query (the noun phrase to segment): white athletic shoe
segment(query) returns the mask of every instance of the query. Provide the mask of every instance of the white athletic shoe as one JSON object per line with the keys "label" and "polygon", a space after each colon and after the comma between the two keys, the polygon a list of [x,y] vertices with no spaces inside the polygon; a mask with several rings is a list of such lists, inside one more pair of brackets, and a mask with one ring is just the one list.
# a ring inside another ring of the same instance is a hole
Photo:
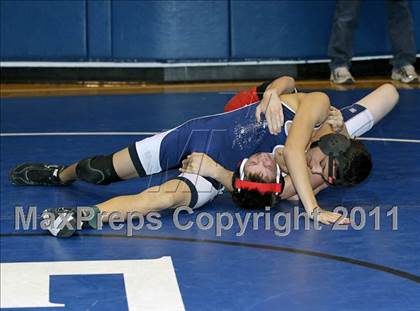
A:
{"label": "white athletic shoe", "polygon": [[355,82],[355,80],[351,74],[348,68],[343,66],[344,67],[338,67],[331,71],[330,80],[332,82],[338,84],[351,84]]}
{"label": "white athletic shoe", "polygon": [[393,69],[391,77],[394,80],[399,81],[405,83],[418,82],[418,74],[417,74],[413,65],[406,65],[397,70]]}

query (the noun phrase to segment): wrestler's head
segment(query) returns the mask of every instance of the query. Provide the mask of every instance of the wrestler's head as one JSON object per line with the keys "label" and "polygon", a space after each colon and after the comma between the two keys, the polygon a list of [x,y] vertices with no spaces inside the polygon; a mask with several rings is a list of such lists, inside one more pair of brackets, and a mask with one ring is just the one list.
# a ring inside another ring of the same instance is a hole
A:
{"label": "wrestler's head", "polygon": [[246,177],[253,176],[254,180],[256,178],[263,182],[269,183],[275,181],[276,175],[276,163],[274,157],[272,153],[261,152],[251,155],[253,156],[249,157],[244,166],[244,170]]}
{"label": "wrestler's head", "polygon": [[249,158],[243,160],[237,170],[234,176],[233,185],[235,190],[232,193],[232,197],[235,203],[244,208],[263,208],[267,206],[272,207],[281,193],[283,188],[283,179],[279,167],[274,159],[274,156],[270,153],[256,153]]}
{"label": "wrestler's head", "polygon": [[360,141],[347,138],[339,134],[329,134],[323,136],[318,140],[312,143],[309,149],[306,153],[306,159],[308,167],[313,174],[321,176],[324,181],[330,185],[353,186],[360,183],[368,177],[372,168],[372,162],[370,154],[364,144]]}

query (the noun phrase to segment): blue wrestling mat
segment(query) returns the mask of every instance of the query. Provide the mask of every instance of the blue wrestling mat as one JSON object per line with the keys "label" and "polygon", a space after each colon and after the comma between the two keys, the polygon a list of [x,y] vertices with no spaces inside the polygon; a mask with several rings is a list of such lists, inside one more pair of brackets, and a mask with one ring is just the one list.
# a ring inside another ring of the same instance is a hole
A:
{"label": "blue wrestling mat", "polygon": [[[317,196],[321,207],[331,210],[340,205],[350,210],[358,206],[355,216],[359,224],[365,218],[366,224],[360,231],[350,226],[345,230],[333,230],[329,225],[316,230],[312,224],[305,231],[303,218],[289,231],[280,227],[295,211],[293,203],[284,202],[269,212],[254,210],[244,230],[245,212],[234,206],[228,194],[224,194],[191,215],[185,212],[175,215],[170,211],[162,214],[160,228],[144,225],[127,237],[126,227],[114,231],[106,224],[102,231],[84,230],[71,239],[57,239],[38,228],[28,230],[16,229],[16,206],[26,211],[35,206],[38,216],[47,207],[92,205],[118,195],[137,193],[168,176],[132,180],[107,186],[96,186],[77,182],[68,187],[15,187],[8,182],[8,171],[20,162],[40,162],[69,164],[87,156],[114,152],[156,132],[171,128],[191,118],[221,112],[230,95],[214,93],[125,95],[72,97],[1,98],[1,285],[1,306],[6,310],[216,310],[420,310],[420,125],[420,90],[400,90],[400,101],[395,110],[365,135],[374,160],[373,175],[362,185],[349,189],[327,189]],[[334,106],[341,107],[351,104],[367,94],[369,90],[327,91]],[[235,216],[229,230],[227,218],[222,216],[225,211]],[[192,226],[187,230],[182,230],[178,224]],[[222,222],[225,230],[216,224]]]}

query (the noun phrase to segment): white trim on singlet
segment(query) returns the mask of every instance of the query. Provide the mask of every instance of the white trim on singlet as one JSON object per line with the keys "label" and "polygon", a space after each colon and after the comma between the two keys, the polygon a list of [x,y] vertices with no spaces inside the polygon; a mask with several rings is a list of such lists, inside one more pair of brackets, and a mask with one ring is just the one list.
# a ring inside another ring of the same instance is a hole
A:
{"label": "white trim on singlet", "polygon": [[279,148],[284,148],[284,145],[279,144],[279,145],[274,146],[273,151],[272,149],[272,154],[275,155],[276,150]]}
{"label": "white trim on singlet", "polygon": [[187,179],[193,184],[196,191],[197,197],[197,201],[194,206],[189,206],[194,209],[198,208],[211,201],[218,195],[223,193],[224,188],[223,187],[219,190],[214,187],[212,183],[205,178],[199,175],[190,173],[182,173],[177,177],[182,177]]}
{"label": "white trim on singlet", "polygon": [[[283,128],[285,132],[286,137],[288,137],[289,132],[288,128],[288,124],[293,123],[293,120],[288,120],[284,123]],[[286,102],[282,101],[281,101],[283,106],[284,106],[288,109],[295,115],[296,115],[296,111],[289,106]],[[322,125],[323,124],[317,124],[314,126],[314,130],[318,130]]]}
{"label": "white trim on singlet", "polygon": [[281,101],[282,105],[284,106],[292,112],[294,113],[292,114],[296,114],[296,111],[289,106],[285,101]]}
{"label": "white trim on singlet", "polygon": [[[374,123],[374,119],[372,114],[366,107],[362,106],[363,107],[365,108],[364,110],[356,114],[347,120],[346,119],[345,123],[347,130],[351,137],[358,137],[364,134],[369,131],[373,127]],[[347,109],[356,104],[360,106],[359,104],[355,103],[355,104],[350,105],[343,108],[341,109]]]}
{"label": "white trim on singlet", "polygon": [[169,130],[135,142],[136,151],[140,161],[146,174],[150,175],[158,173],[162,171],[162,168],[160,162],[160,149],[162,141],[169,133],[174,130]]}

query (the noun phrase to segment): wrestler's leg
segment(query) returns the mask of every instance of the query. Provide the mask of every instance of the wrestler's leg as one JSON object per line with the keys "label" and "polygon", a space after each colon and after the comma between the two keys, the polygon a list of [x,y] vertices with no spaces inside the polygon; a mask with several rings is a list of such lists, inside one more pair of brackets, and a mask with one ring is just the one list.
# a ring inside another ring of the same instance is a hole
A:
{"label": "wrestler's leg", "polygon": [[[118,219],[126,219],[129,213],[137,212],[142,215],[146,215],[151,212],[155,212],[170,208],[176,208],[182,206],[188,206],[193,209],[200,207],[214,199],[221,192],[220,185],[216,182],[195,174],[183,173],[177,177],[166,182],[159,186],[149,188],[139,194],[131,195],[119,196],[90,207],[66,208],[50,208],[45,210],[42,214],[42,220],[48,222],[46,229],[53,235],[59,237],[70,237],[77,230],[78,226],[94,228],[98,228],[98,218],[101,217],[101,222],[107,222],[112,213],[117,213]],[[79,219],[78,216],[85,217]],[[71,224],[69,227],[65,223]]]}
{"label": "wrestler's leg", "polygon": [[376,124],[384,117],[394,108],[397,103],[399,99],[399,95],[397,89],[391,84],[387,83],[382,85],[357,102],[356,104],[360,105],[366,108],[372,114],[373,118],[374,124]]}
{"label": "wrestler's leg", "polygon": [[[165,138],[177,136],[179,132],[170,130],[138,141],[126,148],[107,156],[100,156],[84,159],[68,167],[61,172],[59,176],[62,182],[66,183],[78,179],[97,184],[107,184],[119,180],[125,180],[137,177],[142,177],[158,173],[162,171],[161,162],[170,163],[169,168],[175,165],[179,157],[175,151],[171,154],[171,158],[160,158],[161,148],[167,146],[168,142]],[[104,172],[105,178],[103,182],[102,173],[94,174],[97,170]]]}
{"label": "wrestler's leg", "polygon": [[[161,171],[159,153],[160,144],[166,132],[149,138],[144,139],[126,148],[114,153],[106,155],[96,155],[81,160],[69,166],[55,165],[40,163],[24,163],[17,166],[10,171],[10,180],[13,184],[20,185],[66,185],[76,180],[81,180],[90,183],[100,185],[107,185],[117,181],[154,174]],[[138,155],[144,150],[147,156],[142,158]]]}
{"label": "wrestler's leg", "polygon": [[182,180],[173,179],[159,186],[149,188],[139,194],[122,196],[116,197],[91,207],[65,208],[51,208],[44,210],[41,216],[41,220],[46,229],[54,236],[64,238],[72,236],[78,229],[85,228],[100,228],[100,222],[108,222],[111,215],[119,220],[126,220],[129,214],[134,212],[145,215],[151,212],[193,204],[190,186]]}
{"label": "wrestler's leg", "polygon": [[161,185],[149,188],[138,194],[115,197],[102,203],[95,205],[103,215],[102,222],[108,222],[108,215],[114,212],[120,213],[122,217],[126,218],[127,213],[132,212],[137,212],[145,215],[151,212],[164,210],[170,208],[176,208],[180,206],[189,206],[191,199],[191,191],[187,184],[180,180],[174,179],[168,181]]}
{"label": "wrestler's leg", "polygon": [[384,84],[360,100],[358,102],[340,109],[345,122],[346,128],[351,137],[357,137],[361,136],[367,132],[384,117],[394,108],[398,101],[399,95],[395,87],[390,84]]}
{"label": "wrestler's leg", "polygon": [[[132,161],[127,147],[117,152],[112,155],[112,161],[113,167],[116,173],[120,179],[125,180],[133,178],[138,176],[137,171]],[[67,183],[79,179],[76,172],[76,168],[79,162],[77,162],[67,167],[59,173],[59,178],[63,183]]]}
{"label": "wrestler's leg", "polygon": [[[105,213],[119,212],[125,215],[129,212],[139,212],[144,215],[150,212],[171,208],[176,208],[180,206],[188,206],[193,209],[198,208],[211,201],[222,192],[221,185],[212,179],[189,173],[182,173],[177,177],[166,182],[159,186],[149,188],[139,194],[116,197],[102,203],[96,205],[100,212]],[[107,216],[102,221],[108,221]]]}

